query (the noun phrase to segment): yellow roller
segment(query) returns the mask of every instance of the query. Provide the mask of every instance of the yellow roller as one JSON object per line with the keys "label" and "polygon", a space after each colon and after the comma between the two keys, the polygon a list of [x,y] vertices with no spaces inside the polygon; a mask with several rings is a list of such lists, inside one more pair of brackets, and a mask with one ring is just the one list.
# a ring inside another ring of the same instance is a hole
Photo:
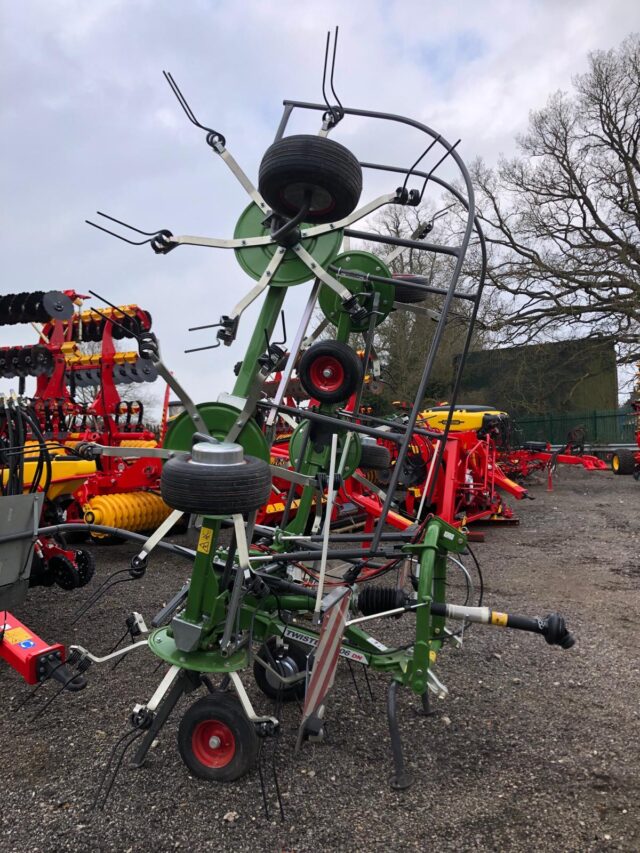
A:
{"label": "yellow roller", "polygon": [[158,526],[170,514],[171,510],[158,495],[148,492],[134,492],[96,496],[88,501],[84,506],[84,520],[90,524],[96,524],[136,531],[150,530]]}
{"label": "yellow roller", "polygon": [[153,448],[158,446],[158,442],[155,440],[122,440],[118,446],[123,447]]}
{"label": "yellow roller", "polygon": [[99,314],[97,311],[85,310],[79,314],[75,314],[73,318],[74,323],[79,321],[85,324],[92,322],[97,323],[101,321],[106,317],[109,318],[120,319],[124,313],[131,317],[137,312],[138,305],[124,305],[116,308],[106,307],[102,307]]}
{"label": "yellow roller", "polygon": [[[67,343],[62,345],[61,350],[65,357],[66,364],[71,367],[94,368],[100,368],[102,361],[102,353],[83,354],[79,349],[75,343]],[[136,351],[121,351],[114,353],[111,357],[113,363],[118,364],[125,364],[129,363],[134,364],[139,360],[139,353]]]}

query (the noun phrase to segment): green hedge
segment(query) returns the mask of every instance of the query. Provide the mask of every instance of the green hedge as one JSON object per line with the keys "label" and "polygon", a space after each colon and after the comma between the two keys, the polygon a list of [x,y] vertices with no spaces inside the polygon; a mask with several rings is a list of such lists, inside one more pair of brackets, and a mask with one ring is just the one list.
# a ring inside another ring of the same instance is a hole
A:
{"label": "green hedge", "polygon": [[573,429],[580,426],[585,428],[587,443],[600,444],[635,443],[636,420],[630,409],[599,410],[517,418],[517,424],[523,441],[548,441],[554,444],[562,444],[566,442],[568,433]]}

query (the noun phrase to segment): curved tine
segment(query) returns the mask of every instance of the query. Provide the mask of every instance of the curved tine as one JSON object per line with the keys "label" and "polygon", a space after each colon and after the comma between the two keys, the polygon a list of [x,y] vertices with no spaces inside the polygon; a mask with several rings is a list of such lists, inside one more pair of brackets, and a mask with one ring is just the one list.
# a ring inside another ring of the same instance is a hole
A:
{"label": "curved tine", "polygon": [[[108,306],[117,311],[124,317],[127,317],[126,312],[123,311],[121,307],[115,305],[108,300],[103,296],[94,291],[90,290],[88,292],[93,296],[94,296],[107,304]],[[96,309],[90,309],[93,310],[98,310]]]}
{"label": "curved tine", "polygon": [[330,77],[330,85],[331,91],[337,103],[341,110],[343,110],[343,106],[335,90],[333,81],[335,68],[337,45],[339,27],[337,25],[335,29],[332,62]]}
{"label": "curved tine", "polygon": [[335,114],[333,109],[329,103],[326,93],[326,78],[330,41],[330,32],[328,30],[325,49],[324,64],[323,69],[322,92],[327,109],[330,113],[335,124]]}
{"label": "curved tine", "polygon": [[193,124],[204,130],[210,130],[199,123],[192,110],[171,74],[171,73],[163,70],[163,74],[188,118]]}
{"label": "curved tine", "polygon": [[89,220],[85,220],[85,223],[121,240],[128,243],[128,244],[137,246],[146,244],[151,242],[153,238],[149,238],[142,241],[133,241],[118,234],[108,229]]}
{"label": "curved tine", "polygon": [[[427,154],[441,138],[439,134],[429,145],[410,168],[407,172],[402,188],[403,192],[406,188],[407,182],[413,171],[419,164]],[[424,193],[424,186],[422,191]],[[425,183],[426,186],[426,180]]]}
{"label": "curved tine", "polygon": [[138,340],[140,340],[138,336],[129,329],[122,324],[117,321],[112,317],[109,317],[102,312],[94,306],[90,309],[99,314],[107,323],[110,322],[116,326],[122,329],[126,332],[131,334]]}
{"label": "curved tine", "polygon": [[451,208],[455,207],[455,201],[435,213],[431,218],[430,222],[433,223],[438,219],[445,215]]}
{"label": "curved tine", "polygon": [[153,237],[157,235],[162,229],[157,229],[152,232],[147,232],[137,228],[131,225],[104,213],[100,211],[95,212],[102,217],[103,217],[112,221],[140,234]]}
{"label": "curved tine", "polygon": [[184,350],[184,353],[187,354],[211,349],[215,349],[221,346],[222,341],[218,341],[218,343],[212,345],[195,348],[188,349]]}
{"label": "curved tine", "polygon": [[102,800],[101,810],[104,808],[112,790],[126,754],[135,741],[145,734],[144,728],[139,730],[135,730],[133,735],[126,743],[124,748],[121,752],[110,779],[106,786]]}
{"label": "curved tine", "polygon": [[283,309],[281,312],[282,334],[283,338],[282,341],[273,342],[277,345],[285,345],[287,338],[287,332],[285,318],[285,313]]}
{"label": "curved tine", "polygon": [[[145,730],[133,729],[127,731],[117,740],[112,749],[96,790],[92,806],[92,810],[98,808],[98,802],[102,799],[102,809],[105,805],[124,757],[129,747]],[[113,772],[110,773],[118,749],[123,743],[124,745],[122,752],[118,758],[117,762],[113,767]],[[105,786],[109,778],[109,783]]]}
{"label": "curved tine", "polygon": [[[170,72],[163,71],[164,76],[183,109],[187,117],[194,125],[203,130],[208,134],[210,134],[214,141],[217,140],[224,146],[226,146],[225,138],[222,133],[214,129],[201,124],[196,117]],[[213,145],[208,135],[206,143]]]}
{"label": "curved tine", "polygon": [[446,159],[451,154],[461,141],[459,138],[451,147],[446,150],[444,155],[440,158],[432,168],[425,179],[420,195],[419,202],[421,202],[428,182],[436,170]]}
{"label": "curved tine", "polygon": [[75,625],[80,618],[90,609],[94,606],[97,602],[108,590],[112,586],[118,581],[112,581],[116,576],[125,573],[129,573],[129,568],[116,571],[106,578],[103,582],[80,607],[73,615],[74,619],[70,624]]}

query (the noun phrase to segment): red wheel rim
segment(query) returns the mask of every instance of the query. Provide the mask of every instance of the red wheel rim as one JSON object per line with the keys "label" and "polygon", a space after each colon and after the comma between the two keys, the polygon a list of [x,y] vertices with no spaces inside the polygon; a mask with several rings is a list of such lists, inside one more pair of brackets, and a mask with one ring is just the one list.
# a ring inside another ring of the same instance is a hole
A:
{"label": "red wheel rim", "polygon": [[222,768],[229,764],[235,755],[236,747],[234,735],[229,727],[220,721],[211,719],[198,723],[192,732],[192,746],[194,755],[201,764],[211,768]]}
{"label": "red wheel rim", "polygon": [[344,369],[341,363],[336,357],[329,355],[323,355],[317,357],[312,363],[309,370],[309,377],[315,388],[323,392],[335,392],[343,385],[345,378],[345,374]]}

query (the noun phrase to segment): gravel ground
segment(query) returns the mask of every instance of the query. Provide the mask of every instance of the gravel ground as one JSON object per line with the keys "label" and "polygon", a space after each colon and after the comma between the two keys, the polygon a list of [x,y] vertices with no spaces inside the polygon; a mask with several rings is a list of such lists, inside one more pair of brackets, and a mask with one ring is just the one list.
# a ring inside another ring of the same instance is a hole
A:
{"label": "gravel ground", "polygon": [[[531,489],[537,500],[519,505],[520,527],[489,527],[485,543],[476,546],[486,579],[485,604],[529,616],[563,611],[579,641],[571,651],[550,648],[538,637],[476,626],[460,650],[442,653],[435,670],[451,691],[430,719],[416,715],[417,700],[405,690],[400,697],[401,732],[416,784],[402,794],[389,790],[390,757],[385,714],[386,677],[371,675],[374,700],[369,699],[361,672],[356,673],[363,701],[358,700],[348,668],[341,665],[328,709],[328,738],[293,755],[298,709],[287,706],[275,761],[287,816],[283,824],[278,817],[270,769],[273,740],[265,747],[270,820],[265,816],[257,773],[222,788],[189,777],[176,748],[176,727],[186,699],[164,729],[143,770],[124,768],[104,812],[89,809],[100,768],[116,739],[125,732],[131,705],[149,698],[160,679],[148,652],[143,651],[114,670],[93,666],[85,692],[64,695],[33,725],[27,721],[42,699],[16,714],[11,710],[27,693],[27,687],[6,667],[0,668],[0,735],[3,788],[0,812],[0,851],[7,851],[192,851],[447,850],[640,850],[640,664],[638,659],[640,607],[640,485],[630,477],[563,469],[551,494],[540,483]],[[142,581],[122,584],[77,627],[71,627],[71,615],[87,594],[34,588],[20,616],[46,639],[82,643],[96,652],[106,651],[119,635],[125,614],[135,607],[149,618],[187,576],[187,562],[160,556]],[[97,547],[98,579],[126,565],[131,546]],[[380,636],[402,642],[411,626],[408,618],[381,628]],[[270,703],[252,688],[255,703],[266,710]],[[37,696],[52,695],[49,684]]]}

